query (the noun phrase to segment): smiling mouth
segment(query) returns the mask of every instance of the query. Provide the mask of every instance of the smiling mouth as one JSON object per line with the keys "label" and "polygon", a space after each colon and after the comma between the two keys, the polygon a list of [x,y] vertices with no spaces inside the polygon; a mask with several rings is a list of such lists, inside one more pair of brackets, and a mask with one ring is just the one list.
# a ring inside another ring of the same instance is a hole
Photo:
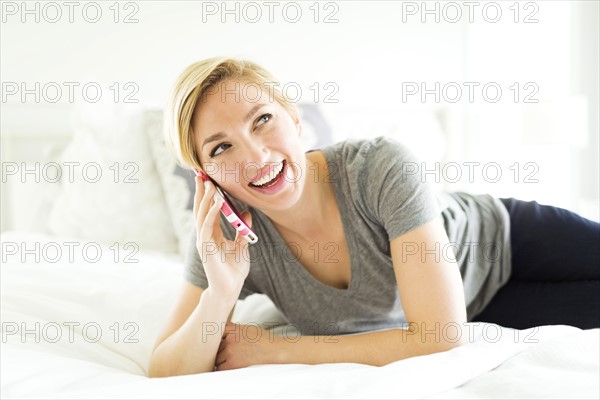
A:
{"label": "smiling mouth", "polygon": [[274,176],[271,180],[260,185],[257,185],[251,182],[250,181],[249,186],[257,188],[267,188],[272,186],[277,183],[282,176],[285,169],[286,162],[284,158],[281,163],[281,168],[277,175]]}

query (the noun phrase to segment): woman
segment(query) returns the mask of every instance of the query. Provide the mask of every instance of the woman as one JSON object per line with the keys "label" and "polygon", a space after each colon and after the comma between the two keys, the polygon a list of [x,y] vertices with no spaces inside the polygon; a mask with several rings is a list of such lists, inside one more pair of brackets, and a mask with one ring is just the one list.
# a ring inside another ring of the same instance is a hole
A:
{"label": "woman", "polygon": [[[408,166],[418,165],[413,154],[401,144],[385,137],[342,142],[304,153],[301,140],[302,126],[294,105],[284,97],[272,75],[253,62],[213,57],[191,65],[179,77],[166,112],[166,138],[180,164],[203,171],[226,192],[260,241],[249,246],[219,213],[220,201],[214,201],[215,186],[198,178],[193,211],[195,226],[186,263],[186,280],[171,315],[153,350],[149,376],[166,376],[240,368],[256,364],[352,362],[379,365],[414,356],[449,350],[468,342],[465,322],[484,321],[520,329],[547,324],[568,324],[586,328],[598,327],[600,276],[598,269],[600,226],[566,210],[530,202],[464,193],[433,193]],[[242,326],[229,322],[236,302],[253,293],[265,293],[302,335],[293,340],[250,325]]]}

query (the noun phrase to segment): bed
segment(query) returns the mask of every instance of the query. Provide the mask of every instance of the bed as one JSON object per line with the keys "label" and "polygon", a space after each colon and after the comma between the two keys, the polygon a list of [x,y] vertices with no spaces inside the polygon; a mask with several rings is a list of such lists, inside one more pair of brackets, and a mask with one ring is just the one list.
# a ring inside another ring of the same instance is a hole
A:
{"label": "bed", "polygon": [[[537,327],[525,330],[515,330],[492,324],[474,324],[469,344],[446,352],[402,360],[380,367],[349,363],[313,365],[289,364],[259,365],[237,370],[164,378],[147,379],[148,364],[152,346],[181,282],[182,262],[177,258],[160,252],[140,251],[131,257],[114,262],[114,251],[108,246],[100,246],[102,256],[94,263],[82,261],[77,251],[71,260],[64,256],[54,263],[55,256],[22,258],[24,249],[38,246],[49,249],[74,240],[41,234],[8,231],[2,234],[3,264],[1,269],[2,339],[1,366],[2,398],[522,398],[599,398],[599,357],[600,329],[583,330],[563,325]],[[281,316],[267,297],[255,294],[238,303],[233,318],[238,323],[283,322]]]}
{"label": "bed", "polygon": [[[13,229],[4,229],[1,235],[2,261],[0,270],[2,342],[0,356],[0,390],[2,398],[334,398],[600,398],[600,329],[583,330],[569,326],[542,326],[520,331],[492,324],[471,324],[469,344],[450,351],[398,361],[382,367],[348,363],[312,365],[290,364],[258,365],[236,370],[156,379],[146,378],[153,344],[175,299],[183,277],[183,242],[187,243],[191,220],[190,199],[190,175],[177,169],[161,142],[161,111],[124,111],[106,108],[100,114],[95,110],[78,110],[70,137],[60,136],[61,151],[49,151],[28,160],[52,162],[103,162],[107,172],[116,161],[125,174],[127,161],[136,163],[136,185],[80,182],[59,184],[22,182],[9,175],[3,186],[3,216],[10,215]],[[237,303],[232,321],[243,324],[273,322],[275,333],[290,332],[284,318],[268,298],[256,293]],[[406,139],[421,138],[424,149],[427,142],[443,143],[434,119],[408,112],[404,120],[395,112],[386,116],[391,125],[374,127],[375,132],[413,132],[424,126],[419,134],[407,134]],[[304,107],[306,149],[324,145],[316,140],[340,140],[333,132],[346,131],[357,122],[350,118],[356,110],[339,111],[335,120],[347,124],[327,128],[315,109]],[[45,136],[20,135],[19,128],[33,131],[42,127],[25,127],[19,113],[13,112],[15,124],[3,128],[3,142],[8,138],[14,162],[19,149],[42,149]],[[364,113],[365,121],[385,121],[378,109],[377,118]],[[419,142],[410,146],[419,149]]]}

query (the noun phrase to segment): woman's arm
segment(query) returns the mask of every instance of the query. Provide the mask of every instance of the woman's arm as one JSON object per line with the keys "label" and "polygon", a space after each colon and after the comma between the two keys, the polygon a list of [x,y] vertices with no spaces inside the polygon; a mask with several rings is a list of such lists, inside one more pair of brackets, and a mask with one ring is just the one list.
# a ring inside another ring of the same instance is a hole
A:
{"label": "woman's arm", "polygon": [[302,363],[313,364],[333,362],[361,363],[379,366],[410,357],[446,351],[468,342],[468,335],[465,331],[466,309],[462,279],[441,220],[436,219],[390,241],[392,259],[401,301],[409,326],[409,330],[398,329],[343,336],[302,336],[294,344],[290,338],[280,342],[282,355],[286,363]]}
{"label": "woman's arm", "polygon": [[[316,364],[327,363],[358,363],[380,366],[406,358],[446,351],[467,343],[469,334],[466,330],[466,309],[462,279],[441,220],[436,219],[390,241],[392,259],[401,301],[408,323],[408,330],[397,329],[349,335],[284,337],[252,328],[253,332],[241,335],[238,329],[248,329],[247,325],[236,327],[235,334],[227,334],[219,349],[216,362],[218,370],[235,369],[257,364],[282,363]],[[249,342],[243,338],[260,338]]]}
{"label": "woman's arm", "polygon": [[204,290],[185,281],[180,297],[176,303],[164,331],[158,338],[151,356],[148,375],[152,377],[161,377],[201,373],[214,371],[214,365],[217,352],[226,323],[230,319],[236,299],[228,299],[224,296],[212,292],[210,288]]}

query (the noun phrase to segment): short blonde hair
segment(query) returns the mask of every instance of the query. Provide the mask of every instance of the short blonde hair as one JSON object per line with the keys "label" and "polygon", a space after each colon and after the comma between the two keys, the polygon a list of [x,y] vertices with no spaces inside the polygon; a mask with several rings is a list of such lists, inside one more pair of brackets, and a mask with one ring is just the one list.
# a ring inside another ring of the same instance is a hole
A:
{"label": "short blonde hair", "polygon": [[[178,77],[175,84],[164,113],[164,131],[165,143],[180,165],[184,167],[202,168],[200,157],[194,145],[194,137],[191,124],[198,101],[219,83],[234,79],[250,83],[256,84],[263,89],[268,89],[272,96],[293,118],[297,118],[297,110],[295,106],[282,92],[276,78],[269,72],[254,62],[246,60],[224,57],[213,57],[194,63],[186,68]],[[268,88],[264,83],[269,83]]]}

